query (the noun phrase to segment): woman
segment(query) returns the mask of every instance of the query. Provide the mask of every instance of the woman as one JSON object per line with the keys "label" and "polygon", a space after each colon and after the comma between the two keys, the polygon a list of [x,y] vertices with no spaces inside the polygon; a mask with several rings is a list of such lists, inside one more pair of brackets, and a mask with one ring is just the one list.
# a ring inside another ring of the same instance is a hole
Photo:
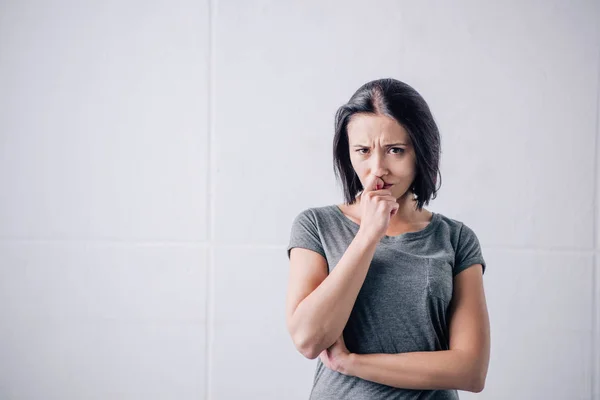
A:
{"label": "woman", "polygon": [[464,223],[423,208],[436,196],[440,154],[440,135],[427,103],[412,86],[393,79],[380,79],[365,84],[337,111],[335,120],[334,161],[336,176],[343,183],[345,203],[305,209],[294,219],[287,251],[290,262],[290,276],[286,302],[286,325],[296,347],[308,359],[318,358],[310,399],[458,399],[457,390],[479,392],[483,389],[488,369],[490,350],[489,321],[482,280],[485,266],[477,235]]}

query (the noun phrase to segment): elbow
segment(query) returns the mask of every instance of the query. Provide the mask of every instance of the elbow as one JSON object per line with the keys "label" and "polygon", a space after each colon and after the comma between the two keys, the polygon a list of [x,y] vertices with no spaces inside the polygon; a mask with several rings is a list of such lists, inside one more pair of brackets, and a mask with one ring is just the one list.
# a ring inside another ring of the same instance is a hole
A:
{"label": "elbow", "polygon": [[319,356],[320,352],[321,351],[317,351],[314,347],[310,348],[299,349],[300,353],[306,358],[310,360],[314,360],[315,359]]}
{"label": "elbow", "polygon": [[324,349],[328,348],[334,341],[327,345],[329,335],[326,335],[324,329],[314,324],[305,324],[301,325],[295,320],[287,326],[293,342],[296,348],[302,355],[308,359],[316,359]]}
{"label": "elbow", "polygon": [[302,355],[308,359],[316,359],[322,351],[329,347],[326,337],[318,331],[310,330],[308,332],[304,330],[300,330],[291,335],[296,348]]}
{"label": "elbow", "polygon": [[312,360],[318,357],[321,351],[319,349],[317,345],[315,345],[315,341],[306,336],[299,338],[294,337],[293,341],[297,350],[306,358]]}
{"label": "elbow", "polygon": [[487,364],[480,360],[476,357],[467,355],[463,359],[463,364],[465,367],[462,371],[461,386],[463,390],[475,393],[479,393],[484,390],[487,373]]}
{"label": "elbow", "polygon": [[485,384],[485,382],[481,382],[479,381],[471,384],[468,389],[469,392],[478,393],[482,392],[484,388]]}
{"label": "elbow", "polygon": [[470,392],[477,393],[484,391],[486,376],[478,371],[477,371],[471,375],[467,385],[466,386],[466,390]]}
{"label": "elbow", "polygon": [[472,391],[474,393],[479,393],[483,391],[485,386],[485,382],[483,381],[479,382],[474,386],[474,387]]}

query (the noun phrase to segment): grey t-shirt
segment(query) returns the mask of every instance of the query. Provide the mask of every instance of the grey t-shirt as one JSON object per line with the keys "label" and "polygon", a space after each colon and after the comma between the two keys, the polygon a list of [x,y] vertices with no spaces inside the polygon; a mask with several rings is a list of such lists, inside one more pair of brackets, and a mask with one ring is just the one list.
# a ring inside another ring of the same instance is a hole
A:
{"label": "grey t-shirt", "polygon": [[[392,354],[409,352],[449,350],[448,309],[453,290],[453,277],[473,264],[481,264],[485,272],[485,264],[478,239],[474,232],[464,224],[434,212],[432,220],[424,229],[395,236],[384,236],[378,244],[363,285],[359,293],[343,333],[345,342],[350,352],[361,354],[384,353]],[[293,247],[310,249],[320,254],[327,260],[329,272],[333,270],[354,238],[360,226],[344,215],[336,204],[327,206],[308,208],[298,214],[292,224],[289,244],[287,250],[288,258]],[[401,389],[342,374],[328,369],[318,357],[310,400],[439,399],[458,399],[457,390],[423,390]]]}

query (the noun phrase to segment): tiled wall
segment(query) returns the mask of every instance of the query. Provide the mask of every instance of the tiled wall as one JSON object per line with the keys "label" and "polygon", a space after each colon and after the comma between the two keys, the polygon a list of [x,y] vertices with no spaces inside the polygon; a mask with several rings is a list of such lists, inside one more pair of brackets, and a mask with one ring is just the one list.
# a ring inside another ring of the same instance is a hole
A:
{"label": "tiled wall", "polygon": [[152,1],[4,1],[0,6],[0,399],[307,399],[316,360],[305,360],[295,349],[285,329],[284,307],[288,262],[285,251],[292,219],[304,208],[342,202],[340,187],[334,180],[331,156],[334,111],[364,82],[381,77],[395,77],[414,86],[428,102],[442,133],[442,190],[428,208],[467,223],[479,236],[488,267],[484,279],[492,330],[492,354],[485,391],[478,394],[460,392],[463,399],[600,399],[600,220],[599,139],[600,3],[591,1],[420,2],[396,1]]}

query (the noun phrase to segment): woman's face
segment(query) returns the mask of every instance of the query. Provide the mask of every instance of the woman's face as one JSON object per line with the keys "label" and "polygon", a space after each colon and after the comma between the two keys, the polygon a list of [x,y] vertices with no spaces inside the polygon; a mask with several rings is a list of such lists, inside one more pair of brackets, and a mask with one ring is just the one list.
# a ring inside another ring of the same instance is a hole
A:
{"label": "woman's face", "polygon": [[352,115],[347,127],[351,163],[364,188],[368,175],[373,174],[383,179],[386,184],[391,184],[392,195],[399,198],[405,195],[411,186],[416,174],[416,160],[413,146],[409,136],[405,129],[394,119],[384,115],[360,113]]}

